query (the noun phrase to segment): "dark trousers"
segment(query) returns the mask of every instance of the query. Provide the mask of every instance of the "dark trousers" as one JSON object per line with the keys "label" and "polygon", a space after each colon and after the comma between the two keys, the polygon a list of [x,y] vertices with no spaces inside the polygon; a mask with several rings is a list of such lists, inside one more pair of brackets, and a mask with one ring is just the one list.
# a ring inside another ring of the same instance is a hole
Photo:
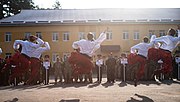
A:
{"label": "dark trousers", "polygon": [[107,81],[110,82],[114,82],[115,78],[115,66],[114,68],[112,67],[108,67],[107,70]]}
{"label": "dark trousers", "polygon": [[49,84],[49,69],[43,68],[43,75],[42,73],[43,77],[43,82],[45,85]]}
{"label": "dark trousers", "polygon": [[103,67],[100,67],[96,65],[97,73],[97,81],[100,81],[101,83],[102,79],[102,75]]}

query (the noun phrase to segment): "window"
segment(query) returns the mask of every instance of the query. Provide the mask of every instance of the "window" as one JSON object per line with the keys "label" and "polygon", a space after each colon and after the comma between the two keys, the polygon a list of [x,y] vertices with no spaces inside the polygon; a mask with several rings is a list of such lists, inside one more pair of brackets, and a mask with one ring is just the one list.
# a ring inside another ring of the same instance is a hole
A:
{"label": "window", "polygon": [[70,56],[71,54],[69,52],[65,52],[64,54],[63,52],[63,60],[65,60],[66,56]]}
{"label": "window", "polygon": [[155,30],[149,30],[149,36],[148,34],[149,40],[153,34],[154,36],[155,34]]}
{"label": "window", "polygon": [[63,41],[68,41],[69,39],[69,32],[65,32],[63,35]]}
{"label": "window", "polygon": [[85,39],[85,33],[83,32],[79,32],[79,40],[84,39]]}
{"label": "window", "polygon": [[106,35],[107,33],[107,38],[105,39],[109,40],[112,40],[112,32],[107,32]]}
{"label": "window", "polygon": [[12,35],[11,32],[6,32],[5,35],[5,42],[10,42],[11,40]]}
{"label": "window", "polygon": [[52,35],[52,41],[58,41],[58,39],[59,33],[55,32],[53,32]]}
{"label": "window", "polygon": [[52,62],[56,62],[56,58],[60,56],[59,55],[58,53],[53,53],[52,56]]}
{"label": "window", "polygon": [[25,39],[29,39],[29,36],[31,36],[31,33],[29,32],[25,32]]}
{"label": "window", "polygon": [[139,33],[140,32],[136,31],[134,33],[134,40],[138,40],[139,38]]}
{"label": "window", "polygon": [[36,36],[41,39],[42,39],[42,35],[41,32],[36,32]]}
{"label": "window", "polygon": [[159,30],[159,36],[165,36],[166,34],[165,35],[165,30]]}
{"label": "window", "polygon": [[11,53],[5,53],[5,57],[6,59],[11,57]]}
{"label": "window", "polygon": [[124,31],[123,34],[123,38],[124,40],[129,39],[128,32],[129,31]]}

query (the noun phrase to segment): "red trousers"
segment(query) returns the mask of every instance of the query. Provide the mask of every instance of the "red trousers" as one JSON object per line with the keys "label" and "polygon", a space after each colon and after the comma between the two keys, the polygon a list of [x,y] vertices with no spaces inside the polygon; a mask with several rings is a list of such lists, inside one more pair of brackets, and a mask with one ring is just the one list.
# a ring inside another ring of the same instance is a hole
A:
{"label": "red trousers", "polygon": [[31,66],[30,64],[31,74],[27,82],[27,84],[33,84],[34,81],[37,81],[40,76],[39,75],[41,65],[41,61],[37,58],[30,58]]}
{"label": "red trousers", "polygon": [[149,48],[148,55],[148,60],[152,60],[157,62],[157,61],[161,59],[163,62],[162,67],[163,67],[161,71],[162,73],[166,74],[171,72],[173,68],[172,65],[172,57],[171,52],[165,50],[152,48],[150,50]]}
{"label": "red trousers", "polygon": [[17,55],[19,56],[13,56],[11,60],[11,62],[16,63],[15,67],[16,65],[16,67],[12,69],[12,75],[10,75],[10,80],[11,80],[17,77],[20,77],[27,72],[28,72],[30,66],[30,62],[28,57],[22,54]]}
{"label": "red trousers", "polygon": [[137,68],[137,70],[136,73],[137,71],[136,75],[136,79],[139,80],[144,74],[144,69],[146,62],[146,58],[142,56],[135,54],[130,53],[132,54],[128,55],[128,63],[129,65],[133,65],[137,63],[139,63],[139,68]]}
{"label": "red trousers", "polygon": [[86,74],[91,72],[94,67],[93,64],[90,59],[86,56],[76,52],[72,52],[70,57],[69,58],[69,63],[71,64],[73,71],[73,75],[78,76],[76,75],[82,74]]}

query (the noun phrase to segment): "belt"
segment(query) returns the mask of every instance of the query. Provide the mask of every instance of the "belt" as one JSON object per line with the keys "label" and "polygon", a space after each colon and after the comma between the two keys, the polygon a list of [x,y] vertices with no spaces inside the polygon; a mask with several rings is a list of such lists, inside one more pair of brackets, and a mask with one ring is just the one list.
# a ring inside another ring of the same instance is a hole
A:
{"label": "belt", "polygon": [[28,59],[29,61],[30,57],[25,54],[21,53],[21,55],[22,55]]}
{"label": "belt", "polygon": [[31,57],[31,59],[34,59],[39,60],[39,59],[35,57]]}
{"label": "belt", "polygon": [[146,57],[140,54],[137,54],[137,55],[146,59]]}
{"label": "belt", "polygon": [[88,58],[89,59],[91,59],[91,57],[86,54],[80,53],[82,55]]}
{"label": "belt", "polygon": [[160,48],[159,49],[169,53],[171,53],[171,51]]}

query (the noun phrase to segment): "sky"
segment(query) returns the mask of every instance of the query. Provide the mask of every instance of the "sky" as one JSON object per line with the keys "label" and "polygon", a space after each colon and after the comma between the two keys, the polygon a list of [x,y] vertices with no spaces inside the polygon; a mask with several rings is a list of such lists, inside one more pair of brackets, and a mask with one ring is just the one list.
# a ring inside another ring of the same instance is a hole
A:
{"label": "sky", "polygon": [[[180,8],[180,0],[58,0],[60,3],[62,7],[62,9],[84,9],[101,8]],[[37,5],[41,8],[52,8],[52,5],[56,3],[54,2],[57,0],[33,0],[35,4],[36,5]]]}

